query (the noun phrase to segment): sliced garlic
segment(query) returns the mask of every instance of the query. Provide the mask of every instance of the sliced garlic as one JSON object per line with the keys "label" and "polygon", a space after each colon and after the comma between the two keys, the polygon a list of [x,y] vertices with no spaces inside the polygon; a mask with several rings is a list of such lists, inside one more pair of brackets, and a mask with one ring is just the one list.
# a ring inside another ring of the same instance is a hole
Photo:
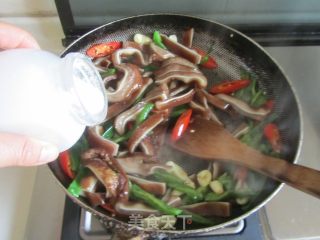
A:
{"label": "sliced garlic", "polygon": [[178,39],[176,35],[171,35],[170,34],[169,39],[175,42],[178,42]]}
{"label": "sliced garlic", "polygon": [[197,175],[197,180],[199,184],[199,185],[203,187],[208,186],[212,179],[212,175],[210,171],[208,170],[204,170],[200,171]]}
{"label": "sliced garlic", "polygon": [[133,40],[134,38],[134,42],[135,42],[142,45],[147,44],[151,42],[152,42],[151,38],[149,38],[149,37],[142,34],[137,33],[136,35],[135,33]]}
{"label": "sliced garlic", "polygon": [[223,193],[224,191],[223,186],[221,182],[217,180],[215,180],[209,183],[210,187],[214,193],[219,194],[219,195]]}

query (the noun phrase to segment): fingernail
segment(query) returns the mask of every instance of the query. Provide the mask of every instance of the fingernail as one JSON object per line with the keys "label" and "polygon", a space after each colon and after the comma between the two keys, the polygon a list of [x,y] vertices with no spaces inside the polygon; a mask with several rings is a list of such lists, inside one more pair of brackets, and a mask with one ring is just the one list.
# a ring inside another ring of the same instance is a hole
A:
{"label": "fingernail", "polygon": [[43,145],[39,159],[39,162],[44,162],[42,163],[49,162],[55,160],[58,156],[59,153],[58,149],[54,146],[50,144],[46,144],[44,145]]}

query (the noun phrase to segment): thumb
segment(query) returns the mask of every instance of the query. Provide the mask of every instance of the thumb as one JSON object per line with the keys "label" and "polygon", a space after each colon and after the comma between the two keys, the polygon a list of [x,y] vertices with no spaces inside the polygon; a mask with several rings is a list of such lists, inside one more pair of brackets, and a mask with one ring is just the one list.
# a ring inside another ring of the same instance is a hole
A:
{"label": "thumb", "polygon": [[13,166],[31,166],[43,164],[52,161],[56,159],[58,155],[58,149],[54,146],[50,144],[27,137],[22,135],[6,133],[0,133],[0,167]]}

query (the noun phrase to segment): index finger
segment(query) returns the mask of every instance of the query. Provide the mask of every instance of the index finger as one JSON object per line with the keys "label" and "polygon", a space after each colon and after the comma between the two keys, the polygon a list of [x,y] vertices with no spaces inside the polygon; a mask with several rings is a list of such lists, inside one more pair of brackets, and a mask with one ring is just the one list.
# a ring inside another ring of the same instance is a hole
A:
{"label": "index finger", "polygon": [[22,29],[7,23],[0,23],[0,49],[4,49],[25,48],[35,48],[39,49],[40,48],[37,42],[32,36],[31,34],[26,31]]}

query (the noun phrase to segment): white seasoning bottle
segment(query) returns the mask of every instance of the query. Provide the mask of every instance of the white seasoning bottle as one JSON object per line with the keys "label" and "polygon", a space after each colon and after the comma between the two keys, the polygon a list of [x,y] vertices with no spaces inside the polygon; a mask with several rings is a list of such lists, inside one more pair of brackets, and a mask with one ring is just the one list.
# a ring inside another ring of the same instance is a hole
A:
{"label": "white seasoning bottle", "polygon": [[69,53],[63,59],[53,54],[45,51],[32,49],[15,49],[0,52],[0,132],[18,133],[54,144],[62,151],[71,147],[80,137],[84,131],[86,126],[92,126],[101,122],[105,119],[107,111],[107,100],[102,80],[98,72],[89,58],[82,54],[76,53]]}

